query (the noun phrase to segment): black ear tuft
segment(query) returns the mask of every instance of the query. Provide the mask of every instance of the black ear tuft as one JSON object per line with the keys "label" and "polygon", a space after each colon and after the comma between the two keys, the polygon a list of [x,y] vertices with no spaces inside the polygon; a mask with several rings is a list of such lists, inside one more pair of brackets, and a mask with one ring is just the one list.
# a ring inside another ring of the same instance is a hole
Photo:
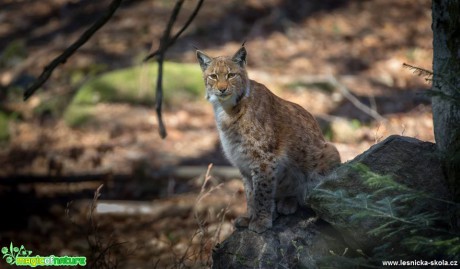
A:
{"label": "black ear tuft", "polygon": [[246,59],[247,53],[243,42],[243,46],[236,52],[232,58],[233,61],[242,67],[244,67],[246,63]]}
{"label": "black ear tuft", "polygon": [[211,63],[212,59],[211,57],[207,55],[203,52],[199,50],[196,50],[196,55],[199,62],[200,66],[203,72],[204,71],[205,71],[209,65]]}

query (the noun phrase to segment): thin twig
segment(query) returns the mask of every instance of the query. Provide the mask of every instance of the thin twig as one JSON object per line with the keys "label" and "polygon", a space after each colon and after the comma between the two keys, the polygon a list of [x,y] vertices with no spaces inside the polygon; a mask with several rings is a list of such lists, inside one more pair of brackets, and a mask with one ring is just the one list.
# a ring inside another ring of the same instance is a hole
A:
{"label": "thin twig", "polygon": [[342,95],[350,101],[354,106],[378,121],[386,121],[386,119],[382,116],[375,110],[371,108],[363,103],[350,92],[343,84],[339,83],[335,77],[331,75],[332,76],[328,76],[327,80],[340,91]]}
{"label": "thin twig", "polygon": [[163,86],[163,65],[166,53],[169,47],[172,46],[179,37],[188,27],[196,16],[201,7],[204,0],[199,0],[194,10],[191,14],[182,28],[171,38],[171,34],[172,28],[175,22],[183,4],[185,0],[177,0],[170,17],[167,25],[160,40],[160,44],[158,49],[147,56],[144,60],[144,62],[154,57],[158,58],[157,59],[158,65],[158,69],[156,89],[155,99],[156,107],[157,118],[159,126],[159,133],[161,138],[165,138],[167,135],[166,129],[162,117]]}
{"label": "thin twig", "polygon": [[[326,75],[314,76],[302,76],[301,81],[307,84],[311,84],[324,83],[332,86],[340,91],[341,95],[347,99],[356,107],[373,118],[378,121],[384,122],[388,121],[384,117],[379,114],[376,110],[370,107],[363,103],[348,90],[347,87],[340,83],[336,77],[331,74]],[[329,115],[324,117],[331,118]],[[372,104],[372,98],[371,101]]]}
{"label": "thin twig", "polygon": [[77,50],[90,39],[93,34],[109,21],[112,16],[119,7],[122,1],[123,0],[113,0],[109,6],[105,14],[104,14],[89,28],[70,46],[60,55],[56,58],[50,63],[46,66],[41,74],[27,90],[25,91],[23,99],[25,101],[31,96],[48,80],[54,70],[57,66],[66,62],[68,58],[74,54],[76,50]]}
{"label": "thin twig", "polygon": [[[167,44],[166,49],[167,49],[172,46],[175,42],[186,29],[187,29],[198,13],[204,1],[205,0],[199,0],[195,8],[187,20],[182,28],[171,38]],[[149,60],[155,57],[160,53],[160,49],[155,50],[157,51],[152,52],[144,58],[144,62]]]}
{"label": "thin twig", "polygon": [[164,56],[161,54],[158,60],[158,68],[157,85],[155,99],[156,105],[157,121],[158,119],[160,137],[163,139],[167,136],[166,128],[165,127],[162,118],[162,109],[163,91],[162,84],[163,72],[163,68]]}
{"label": "thin twig", "polygon": [[169,43],[172,28],[176,20],[182,6],[185,0],[177,0],[177,1],[172,12],[166,28],[160,41],[159,51],[157,60],[158,64],[157,84],[155,97],[156,109],[157,117],[159,125],[159,129],[160,137],[164,139],[167,135],[167,134],[162,118],[162,111],[163,89],[163,64],[167,48],[167,44]]}

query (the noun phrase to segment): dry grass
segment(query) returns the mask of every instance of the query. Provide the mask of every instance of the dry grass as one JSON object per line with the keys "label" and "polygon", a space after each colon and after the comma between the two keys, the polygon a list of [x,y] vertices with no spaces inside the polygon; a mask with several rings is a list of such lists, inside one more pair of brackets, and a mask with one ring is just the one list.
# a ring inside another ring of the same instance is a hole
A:
{"label": "dry grass", "polygon": [[[217,191],[222,189],[223,183],[220,183],[214,186],[212,182],[213,178],[211,174],[212,164],[209,164],[202,186],[198,195],[196,198],[193,211],[193,217],[198,227],[189,240],[185,251],[181,254],[176,254],[171,245],[171,250],[174,255],[173,264],[168,268],[210,268],[212,265],[212,258],[211,253],[214,246],[220,242],[222,227],[225,221],[225,217],[229,211],[231,205],[231,201],[226,204],[226,206],[219,211],[216,216],[211,216],[212,212],[208,210],[207,212],[202,212],[197,208],[203,201],[203,200],[212,195]],[[212,217],[216,219],[218,224],[216,229],[210,229],[210,218]],[[158,264],[159,260],[155,263]]]}
{"label": "dry grass", "polygon": [[[224,225],[230,226],[229,221],[231,208],[234,204],[237,193],[232,193],[230,198],[224,203],[216,206],[213,202],[221,198],[222,193],[230,194],[223,183],[219,183],[217,179],[212,176],[212,164],[210,164],[203,178],[200,190],[193,201],[192,210],[190,214],[184,222],[190,222],[185,229],[184,233],[189,235],[188,239],[179,241],[172,238],[164,239],[160,235],[153,232],[149,235],[151,240],[157,240],[162,242],[168,255],[158,255],[150,259],[149,265],[144,268],[210,268],[212,264],[212,249],[228,235],[229,231],[222,232]],[[71,213],[71,202],[66,209],[66,214],[72,225],[80,236],[86,239],[88,254],[88,268],[108,269],[117,268],[130,268],[124,262],[134,259],[139,259],[140,253],[135,252],[145,250],[146,246],[144,240],[149,240],[142,234],[128,241],[116,230],[120,227],[107,216],[98,214],[97,205],[104,185],[100,185],[95,191],[93,198],[89,201],[84,219],[76,213]],[[135,218],[139,221],[131,220],[131,227],[122,226],[128,230],[136,234],[137,225],[143,225],[142,220]]]}

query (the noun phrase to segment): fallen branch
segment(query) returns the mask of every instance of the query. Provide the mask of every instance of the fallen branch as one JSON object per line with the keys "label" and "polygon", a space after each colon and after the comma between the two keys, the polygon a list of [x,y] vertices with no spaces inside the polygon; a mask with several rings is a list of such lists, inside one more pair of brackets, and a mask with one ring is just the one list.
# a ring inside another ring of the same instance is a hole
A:
{"label": "fallen branch", "polygon": [[[48,183],[69,183],[88,182],[123,181],[128,181],[134,177],[130,174],[116,174],[105,172],[105,173],[73,175],[13,175],[4,177],[0,176],[0,186],[15,186],[21,184]],[[203,171],[206,171],[207,166],[174,166],[158,170],[150,170],[146,177],[154,179],[164,179],[173,178],[179,180],[187,181],[193,178],[198,177],[203,175]],[[241,176],[237,168],[229,166],[213,166],[213,175],[218,178],[229,179],[240,178]]]}
{"label": "fallen branch", "polygon": [[4,177],[0,177],[0,186],[16,186],[22,184],[49,183],[72,183],[104,181],[125,181],[131,179],[130,175],[126,174],[122,174],[116,175],[109,173],[101,173],[97,174],[65,175],[49,176],[51,175],[13,175]]}
{"label": "fallen branch", "polygon": [[68,58],[72,56],[75,52],[77,50],[90,39],[93,34],[109,21],[112,16],[119,7],[122,1],[123,0],[113,0],[109,6],[105,14],[102,16],[89,28],[70,46],[60,55],[56,58],[50,63],[46,66],[41,74],[34,82],[31,86],[26,89],[23,99],[25,101],[37,91],[49,78],[57,66],[66,62]]}
{"label": "fallen branch", "polygon": [[[341,95],[351,102],[354,106],[373,118],[378,121],[386,122],[386,120],[383,116],[379,114],[376,110],[370,107],[363,103],[348,90],[348,88],[341,83],[332,75],[323,75],[319,76],[302,76],[301,81],[307,84],[316,84],[323,83],[328,84],[332,86],[340,91]],[[375,103],[373,101],[371,97],[371,103]],[[371,106],[376,107],[376,104],[374,104]]]}
{"label": "fallen branch", "polygon": [[375,110],[368,106],[363,103],[350,92],[347,88],[347,87],[337,81],[337,80],[334,76],[330,75],[331,76],[327,76],[327,81],[340,91],[342,95],[350,101],[354,106],[378,121],[386,121],[386,119],[382,116]]}

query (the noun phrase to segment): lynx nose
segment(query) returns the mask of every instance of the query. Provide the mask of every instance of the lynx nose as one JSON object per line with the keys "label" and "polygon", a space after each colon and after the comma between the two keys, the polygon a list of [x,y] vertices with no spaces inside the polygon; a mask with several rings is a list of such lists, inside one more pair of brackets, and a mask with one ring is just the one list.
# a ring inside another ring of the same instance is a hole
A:
{"label": "lynx nose", "polygon": [[216,88],[221,92],[219,93],[225,93],[226,92],[228,87],[226,86],[228,85],[220,85]]}
{"label": "lynx nose", "polygon": [[217,84],[217,88],[221,93],[225,93],[228,87],[228,85],[229,84],[220,82]]}

